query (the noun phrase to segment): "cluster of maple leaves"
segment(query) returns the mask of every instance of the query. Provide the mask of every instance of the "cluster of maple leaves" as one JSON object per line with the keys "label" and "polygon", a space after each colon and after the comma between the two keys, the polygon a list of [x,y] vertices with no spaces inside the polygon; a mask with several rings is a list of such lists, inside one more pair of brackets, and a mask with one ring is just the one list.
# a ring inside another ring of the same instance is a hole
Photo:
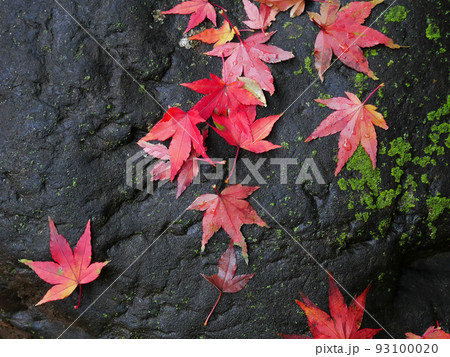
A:
{"label": "cluster of maple leaves", "polygon": [[[294,58],[292,53],[267,43],[276,32],[266,32],[280,11],[290,10],[291,18],[303,14],[306,0],[258,0],[260,8],[248,0],[242,0],[248,19],[243,22],[254,33],[243,39],[243,31],[232,25],[224,8],[207,0],[188,0],[161,14],[191,14],[185,34],[208,18],[215,26],[189,37],[215,46],[206,55],[222,58],[221,77],[211,72],[210,77],[182,85],[205,96],[186,112],[177,107],[169,108],[162,118],[138,144],[149,155],[159,160],[150,173],[152,181],[177,179],[177,199],[199,173],[198,159],[214,165],[225,163],[212,161],[208,156],[205,141],[208,135],[208,125],[229,144],[237,147],[237,156],[241,148],[258,154],[281,147],[265,140],[283,114],[257,119],[257,106],[266,106],[265,91],[272,95],[275,90],[271,70],[265,63],[273,64]],[[361,48],[382,44],[392,48],[400,48],[392,40],[379,32],[362,25],[373,8],[384,0],[353,2],[342,8],[339,0],[323,0],[318,13],[309,13],[309,18],[321,28],[315,43],[315,66],[322,81],[326,70],[330,67],[333,54],[346,65],[375,79]],[[200,195],[187,209],[204,211],[203,223],[202,252],[212,236],[222,227],[230,237],[230,245],[219,261],[219,274],[204,277],[221,292],[205,322],[206,326],[223,293],[235,293],[244,288],[254,274],[235,276],[237,267],[234,246],[239,246],[248,265],[248,249],[240,227],[245,224],[267,225],[246,200],[258,187],[238,185],[228,185],[220,194],[214,185],[216,193]],[[353,93],[346,93],[347,97],[315,100],[336,111],[325,119],[306,141],[340,132],[336,176],[361,143],[376,168],[377,141],[374,125],[384,129],[388,128],[383,116],[367,100],[381,85],[363,102]],[[107,262],[91,264],[90,221],[73,252],[64,237],[59,234],[50,218],[50,251],[55,262],[35,262],[24,259],[20,261],[29,266],[45,281],[54,285],[37,304],[65,298],[79,286],[86,284],[96,279]],[[380,329],[360,329],[368,288],[347,307],[331,274],[330,279],[329,303],[331,316],[321,310],[302,293],[303,302],[296,301],[307,315],[310,329],[314,338],[372,338]],[[407,332],[407,338],[449,338],[438,326],[428,329],[422,337]],[[223,24],[217,29],[217,9],[223,18]],[[281,335],[286,338],[306,338],[298,335]],[[152,141],[162,142],[171,139],[169,147]],[[236,35],[238,42],[231,42]]]}

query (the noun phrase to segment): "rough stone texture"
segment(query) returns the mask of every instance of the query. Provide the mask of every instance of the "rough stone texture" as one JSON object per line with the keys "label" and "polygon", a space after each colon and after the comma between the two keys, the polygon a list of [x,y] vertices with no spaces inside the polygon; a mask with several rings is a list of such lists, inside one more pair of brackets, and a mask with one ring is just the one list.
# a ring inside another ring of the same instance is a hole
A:
{"label": "rough stone texture", "polygon": [[[337,62],[325,75],[325,83],[316,82],[299,98],[276,125],[270,139],[285,148],[266,154],[241,153],[241,158],[251,159],[285,157],[303,159],[313,157],[327,184],[321,185],[312,181],[294,185],[300,166],[290,168],[288,185],[279,185],[279,168],[265,163],[260,171],[267,182],[253,196],[267,211],[250,198],[250,202],[272,228],[246,226],[243,230],[249,244],[249,266],[238,256],[238,273],[255,272],[255,276],[241,293],[224,295],[206,329],[202,324],[218,294],[199,274],[213,274],[229,239],[223,231],[214,236],[203,254],[199,254],[202,213],[188,211],[169,227],[198,194],[210,192],[212,182],[202,178],[202,185],[192,186],[176,201],[174,184],[167,184],[150,195],[125,184],[125,162],[139,151],[136,143],[162,115],[163,111],[123,69],[127,70],[164,107],[179,103],[186,111],[201,96],[179,85],[220,71],[220,60],[203,55],[211,46],[195,43],[190,50],[179,45],[188,20],[187,16],[161,16],[158,10],[171,8],[178,1],[110,0],[60,1],[72,15],[121,63],[121,68],[52,0],[1,1],[0,12],[0,182],[0,337],[58,337],[100,294],[104,293],[62,337],[159,338],[275,338],[277,333],[306,333],[306,319],[294,302],[300,289],[325,310],[327,306],[327,275],[269,215],[273,216],[326,269],[330,269],[351,294],[357,294],[373,281],[366,308],[394,337],[401,338],[406,331],[421,333],[438,319],[443,328],[450,329],[449,285],[450,281],[450,254],[448,202],[438,198],[449,197],[448,140],[448,115],[428,121],[427,114],[447,104],[448,65],[443,46],[448,29],[443,2],[399,0],[396,5],[406,6],[406,19],[394,22],[382,16],[373,26],[407,47],[396,51],[381,46],[367,52],[372,69],[386,85],[381,96],[374,96],[390,127],[389,131],[378,130],[379,150],[377,171],[370,170],[366,156],[356,155],[338,177],[333,177],[337,152],[337,135],[307,143],[302,142],[330,112],[312,100],[324,95],[341,96],[347,90],[364,97],[378,84]],[[76,293],[64,300],[33,307],[49,287],[17,259],[50,260],[47,216],[53,217],[60,232],[74,245],[82,232],[88,219],[92,218],[93,256],[96,261],[112,259],[97,281],[84,287],[81,310],[72,309],[78,298]],[[294,52],[295,60],[271,66],[277,90],[259,116],[283,112],[317,76],[307,71],[318,29],[306,15],[293,19],[282,13],[272,28],[278,31],[271,43]],[[235,151],[212,132],[207,142],[211,157],[232,157]],[[245,19],[241,2],[222,1],[234,23]],[[374,21],[391,1],[376,7],[367,23]],[[128,271],[123,270],[152,243],[151,247]],[[241,181],[247,173],[239,161],[238,177]],[[363,326],[378,327],[367,314]],[[309,2],[307,10],[316,10],[320,4]],[[440,38],[431,35],[436,25],[440,30]],[[387,199],[386,205],[376,199],[381,196]]]}

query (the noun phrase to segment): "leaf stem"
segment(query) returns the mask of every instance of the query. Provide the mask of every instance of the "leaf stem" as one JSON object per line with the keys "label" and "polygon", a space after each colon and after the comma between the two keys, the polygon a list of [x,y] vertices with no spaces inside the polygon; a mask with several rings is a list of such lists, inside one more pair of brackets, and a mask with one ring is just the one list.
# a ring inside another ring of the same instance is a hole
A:
{"label": "leaf stem", "polygon": [[207,326],[209,320],[216,307],[217,306],[220,299],[222,295],[222,291],[221,290],[218,298],[216,302],[208,316],[204,323],[204,326]]}
{"label": "leaf stem", "polygon": [[82,285],[80,284],[79,284],[79,295],[78,304],[73,308],[77,309],[79,308],[81,300],[82,289]]}
{"label": "leaf stem", "polygon": [[213,127],[210,123],[209,124],[206,120],[205,123],[206,124],[212,129],[214,129],[214,125]]}
{"label": "leaf stem", "polygon": [[[229,19],[225,12],[227,12],[227,10],[221,6],[214,3],[209,3],[212,5],[220,9],[221,11],[219,12],[230,25],[233,30],[235,29],[235,28],[232,23]],[[239,31],[235,31],[236,35],[241,43],[243,43],[243,41],[241,37],[240,36]]]}
{"label": "leaf stem", "polygon": [[238,145],[236,154],[232,169],[228,177],[224,182],[228,184],[230,179],[234,172],[238,156],[240,148]]}
{"label": "leaf stem", "polygon": [[218,190],[217,189],[216,185],[214,184],[212,187],[216,192],[219,197],[220,195],[220,194]]}
{"label": "leaf stem", "polygon": [[365,100],[362,104],[365,105],[365,104],[370,97],[377,91],[380,89],[378,88],[384,87],[384,83],[382,83],[373,91],[372,92]]}

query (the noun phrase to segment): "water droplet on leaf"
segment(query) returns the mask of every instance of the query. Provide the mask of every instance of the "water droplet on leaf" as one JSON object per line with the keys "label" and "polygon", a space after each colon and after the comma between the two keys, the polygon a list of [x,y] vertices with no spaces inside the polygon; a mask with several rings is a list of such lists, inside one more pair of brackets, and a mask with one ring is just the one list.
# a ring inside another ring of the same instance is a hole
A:
{"label": "water droplet on leaf", "polygon": [[352,146],[349,140],[347,139],[345,139],[343,144],[343,148],[347,151],[350,151],[352,148]]}

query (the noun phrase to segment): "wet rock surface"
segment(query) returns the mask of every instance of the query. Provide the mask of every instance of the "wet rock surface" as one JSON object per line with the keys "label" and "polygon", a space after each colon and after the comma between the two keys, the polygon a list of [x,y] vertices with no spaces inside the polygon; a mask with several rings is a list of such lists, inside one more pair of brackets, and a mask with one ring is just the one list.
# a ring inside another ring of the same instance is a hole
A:
{"label": "wet rock surface", "polygon": [[[203,55],[211,46],[185,41],[190,49],[179,45],[188,20],[186,16],[162,16],[159,10],[172,8],[177,1],[64,1],[60,2],[119,63],[120,67],[56,2],[31,0],[27,2],[1,1],[0,14],[0,337],[62,337],[159,338],[276,338],[278,333],[303,333],[308,330],[306,319],[294,302],[300,289],[327,311],[327,269],[353,294],[361,292],[370,281],[374,282],[365,307],[390,334],[400,339],[407,330],[419,334],[438,320],[445,330],[450,328],[449,292],[450,272],[449,186],[448,67],[444,44],[448,29],[443,2],[398,0],[393,9],[381,14],[391,2],[377,6],[366,23],[383,32],[405,47],[395,51],[381,46],[366,51],[373,71],[387,85],[373,101],[385,115],[390,130],[378,130],[378,168],[372,171],[368,157],[359,150],[336,178],[337,134],[308,144],[303,141],[331,111],[312,101],[325,95],[340,96],[347,90],[364,98],[379,84],[337,62],[326,72],[324,84],[316,81],[312,52],[318,28],[305,15],[292,19],[281,13],[271,29],[278,31],[270,43],[296,54],[293,60],[271,66],[277,91],[258,112],[260,117],[287,111],[268,138],[284,148],[260,155],[242,151],[240,158],[254,163],[260,158],[267,158],[259,171],[266,182],[249,201],[271,228],[245,226],[250,261],[248,267],[238,253],[238,274],[255,273],[255,277],[241,293],[224,295],[207,328],[202,325],[218,294],[199,274],[213,274],[230,238],[222,231],[216,234],[201,255],[201,212],[184,211],[197,195],[211,192],[212,182],[204,178],[175,201],[176,184],[166,184],[151,194],[126,185],[126,161],[140,151],[136,143],[164,113],[152,96],[165,108],[179,104],[187,111],[201,96],[178,84],[204,78],[210,73],[220,74],[221,60]],[[50,260],[47,215],[52,217],[60,231],[73,247],[91,218],[94,261],[112,260],[95,282],[84,286],[81,310],[74,310],[78,297],[76,293],[64,300],[34,307],[49,287],[17,259]],[[207,140],[210,157],[230,158],[236,152],[213,132]],[[306,158],[313,158],[325,184],[312,180],[294,184]],[[270,158],[298,158],[299,165],[289,166],[288,185],[280,185],[280,166],[270,165]],[[222,2],[236,25],[246,18],[241,2]],[[242,181],[248,173],[242,160],[237,165],[237,182]],[[377,327],[377,323],[366,314],[363,327]],[[316,11],[319,4],[309,2],[307,9]],[[143,252],[142,257],[128,269],[131,263]],[[389,337],[384,330],[378,337]],[[203,164],[203,172],[212,171]]]}

